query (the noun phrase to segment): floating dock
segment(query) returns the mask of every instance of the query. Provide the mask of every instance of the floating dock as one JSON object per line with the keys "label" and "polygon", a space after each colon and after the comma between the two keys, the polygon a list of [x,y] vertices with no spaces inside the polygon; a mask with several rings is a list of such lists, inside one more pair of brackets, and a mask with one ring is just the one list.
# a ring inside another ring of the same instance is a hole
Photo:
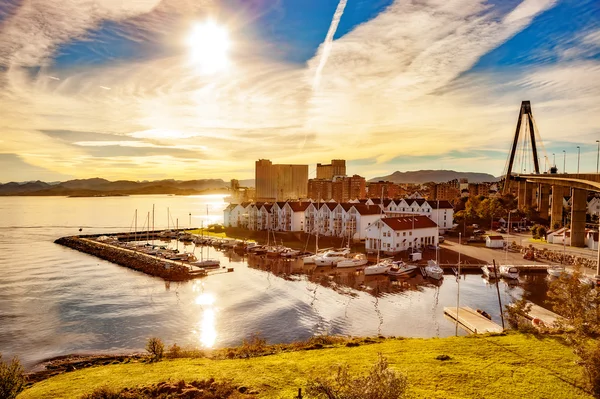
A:
{"label": "floating dock", "polygon": [[502,327],[496,323],[488,319],[480,314],[475,310],[469,307],[461,307],[457,309],[456,307],[444,307],[444,313],[454,320],[458,320],[459,323],[471,333],[480,334],[492,332],[493,333],[499,333],[503,331]]}
{"label": "floating dock", "polygon": [[530,311],[523,316],[531,320],[537,319],[541,321],[545,325],[549,327],[553,326],[561,317],[561,316],[545,308],[535,304],[528,302],[528,306],[531,306]]}

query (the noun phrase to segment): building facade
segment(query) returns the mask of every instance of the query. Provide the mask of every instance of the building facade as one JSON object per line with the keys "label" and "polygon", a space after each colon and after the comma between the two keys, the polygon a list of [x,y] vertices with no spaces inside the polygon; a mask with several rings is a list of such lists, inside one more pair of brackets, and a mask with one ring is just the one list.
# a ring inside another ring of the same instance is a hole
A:
{"label": "building facade", "polygon": [[308,193],[308,165],[274,164],[271,161],[264,159],[256,161],[255,168],[256,201],[282,201],[306,198]]}
{"label": "building facade", "polygon": [[392,182],[386,181],[380,181],[376,182],[369,182],[367,188],[367,193],[369,198],[379,198],[383,196],[383,198],[395,198],[399,195],[400,189],[398,185]]}
{"label": "building facade", "polygon": [[330,164],[323,164],[317,163],[316,171],[317,175],[316,179],[320,179],[331,180],[337,176],[346,176],[346,161],[338,159],[339,160],[332,160]]}
{"label": "building facade", "polygon": [[425,216],[413,215],[412,216],[385,218],[376,220],[371,226],[367,227],[367,231],[365,243],[365,249],[369,252],[381,251],[387,254],[394,254],[402,251],[411,250],[418,250],[428,245],[438,245],[438,239],[437,226],[432,220]]}

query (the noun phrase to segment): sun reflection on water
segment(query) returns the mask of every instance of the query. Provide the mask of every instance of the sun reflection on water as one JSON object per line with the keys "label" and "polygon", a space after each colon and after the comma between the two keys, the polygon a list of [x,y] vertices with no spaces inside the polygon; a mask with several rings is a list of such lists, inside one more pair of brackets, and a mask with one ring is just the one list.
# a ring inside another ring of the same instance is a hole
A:
{"label": "sun reflection on water", "polygon": [[[200,305],[200,309],[202,312],[201,320],[198,322],[197,331],[202,346],[208,348],[212,348],[215,344],[217,336],[216,325],[216,313],[217,311],[213,306],[215,299],[214,295],[210,293],[202,293],[195,298],[195,304]],[[194,287],[195,291],[196,287]]]}

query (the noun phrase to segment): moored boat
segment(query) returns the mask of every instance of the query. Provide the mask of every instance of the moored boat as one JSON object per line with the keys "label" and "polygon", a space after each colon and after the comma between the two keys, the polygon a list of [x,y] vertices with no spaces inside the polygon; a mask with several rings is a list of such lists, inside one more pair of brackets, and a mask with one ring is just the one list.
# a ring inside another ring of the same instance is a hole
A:
{"label": "moored boat", "polygon": [[489,279],[494,279],[500,276],[499,272],[495,271],[494,266],[494,265],[487,264],[487,265],[482,266],[481,269],[483,273],[484,276]]}
{"label": "moored boat", "polygon": [[439,266],[437,262],[429,259],[428,264],[425,268],[425,272],[426,276],[434,279],[437,280],[443,279],[444,273],[443,269]]}
{"label": "moored boat", "polygon": [[392,262],[391,268],[385,274],[396,277],[408,277],[415,273],[418,267],[413,265],[408,265],[401,261],[397,262]]}
{"label": "moored boat", "polygon": [[548,267],[547,272],[550,276],[555,277],[559,277],[565,273],[566,273],[566,270],[564,266],[559,266],[558,265],[554,266]]}
{"label": "moored boat", "polygon": [[519,276],[519,270],[514,266],[505,265],[501,265],[500,267],[499,265],[499,272],[501,276],[502,277],[506,279],[516,280]]}
{"label": "moored boat", "polygon": [[349,259],[345,259],[337,263],[337,267],[341,268],[350,267],[358,267],[366,265],[368,262],[368,260],[364,254],[360,253]]}
{"label": "moored boat", "polygon": [[365,267],[364,272],[365,275],[374,275],[385,274],[394,266],[390,259],[385,259],[377,263],[377,264]]}
{"label": "moored boat", "polygon": [[348,248],[345,248],[341,250],[336,250],[328,251],[321,256],[316,257],[314,261],[317,266],[333,266],[337,265],[337,263],[346,259],[346,255],[348,255],[350,251]]}

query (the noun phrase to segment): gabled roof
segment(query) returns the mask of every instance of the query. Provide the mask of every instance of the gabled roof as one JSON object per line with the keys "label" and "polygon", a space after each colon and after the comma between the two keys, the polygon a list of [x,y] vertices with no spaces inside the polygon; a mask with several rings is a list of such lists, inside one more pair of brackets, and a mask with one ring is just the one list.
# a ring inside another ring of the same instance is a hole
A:
{"label": "gabled roof", "polygon": [[377,205],[376,205],[375,205],[353,204],[353,206],[360,215],[374,215],[381,214],[381,208]]}
{"label": "gabled roof", "polygon": [[263,204],[261,208],[263,208],[267,211],[269,212],[272,208],[273,206],[273,204],[266,203],[264,204]]}
{"label": "gabled roof", "polygon": [[241,205],[243,208],[246,208],[253,203],[250,202],[242,202]]}
{"label": "gabled roof", "polygon": [[[445,200],[440,200],[439,203],[439,209],[453,209],[453,207],[451,203],[449,201]],[[426,202],[430,205],[432,209],[438,209],[438,201],[430,200]]]}
{"label": "gabled roof", "polygon": [[277,206],[281,209],[285,206],[286,202],[278,201],[280,202],[276,202]]}
{"label": "gabled roof", "polygon": [[287,203],[294,212],[303,212],[312,204],[309,202],[289,202]]}
{"label": "gabled roof", "polygon": [[357,203],[342,203],[339,205],[341,205],[344,210],[344,211],[348,212],[352,207],[356,205],[361,205]]}
{"label": "gabled roof", "polygon": [[420,206],[422,206],[426,201],[425,199],[421,198],[417,198],[413,200],[415,201],[413,202],[415,202]]}
{"label": "gabled roof", "polygon": [[503,241],[504,239],[504,237],[502,236],[488,236],[487,238],[490,240],[496,240]]}
{"label": "gabled roof", "polygon": [[330,202],[323,204],[328,208],[329,208],[330,211],[333,211],[338,205],[338,203],[336,202],[332,203]]}
{"label": "gabled roof", "polygon": [[228,205],[224,210],[225,211],[230,211],[234,209],[239,204],[237,204],[232,203]]}
{"label": "gabled roof", "polygon": [[384,207],[390,206],[389,205],[390,203],[394,203],[395,205],[395,202],[391,199],[384,199],[383,203]]}
{"label": "gabled roof", "polygon": [[358,200],[361,204],[365,204],[368,200],[369,199],[360,199]]}
{"label": "gabled roof", "polygon": [[415,229],[434,228],[438,225],[426,216],[418,216],[410,217],[401,217],[385,218],[381,219],[383,222],[395,231],[411,230]]}

